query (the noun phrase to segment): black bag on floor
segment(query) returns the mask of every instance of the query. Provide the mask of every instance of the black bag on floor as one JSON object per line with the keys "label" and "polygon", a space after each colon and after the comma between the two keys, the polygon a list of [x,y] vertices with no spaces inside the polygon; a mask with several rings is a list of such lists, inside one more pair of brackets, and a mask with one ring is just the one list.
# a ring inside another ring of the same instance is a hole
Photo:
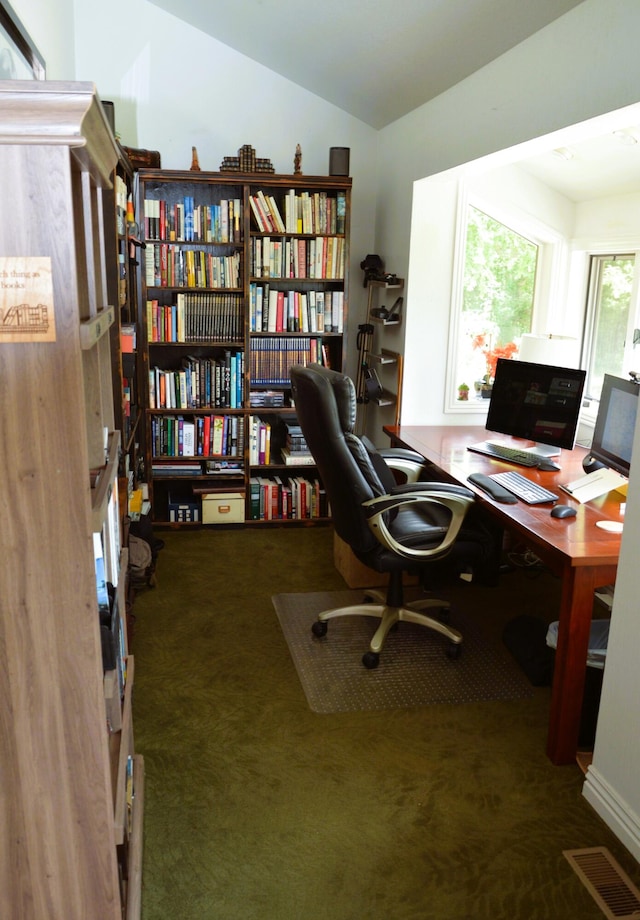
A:
{"label": "black bag on floor", "polygon": [[547,686],[551,684],[553,675],[554,655],[553,650],[546,645],[546,637],[548,625],[543,619],[532,616],[523,614],[514,618],[504,627],[502,640],[530,681],[535,686]]}

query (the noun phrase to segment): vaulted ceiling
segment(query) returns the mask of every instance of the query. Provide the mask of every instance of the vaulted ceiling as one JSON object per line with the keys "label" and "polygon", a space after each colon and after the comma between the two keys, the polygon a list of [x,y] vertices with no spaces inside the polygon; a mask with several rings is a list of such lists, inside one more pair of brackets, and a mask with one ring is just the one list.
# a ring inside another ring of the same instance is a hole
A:
{"label": "vaulted ceiling", "polygon": [[168,0],[151,0],[153,4],[340,108],[377,129],[382,128],[455,85],[576,6],[584,0],[375,0]]}
{"label": "vaulted ceiling", "polygon": [[[378,130],[442,93],[584,1],[575,0],[354,0],[150,0],[154,5],[333,104]],[[568,161],[550,151],[523,163],[524,167],[573,201],[636,191],[640,174],[640,142],[640,112],[636,124],[630,123],[633,138],[616,137],[610,132],[572,146]]]}

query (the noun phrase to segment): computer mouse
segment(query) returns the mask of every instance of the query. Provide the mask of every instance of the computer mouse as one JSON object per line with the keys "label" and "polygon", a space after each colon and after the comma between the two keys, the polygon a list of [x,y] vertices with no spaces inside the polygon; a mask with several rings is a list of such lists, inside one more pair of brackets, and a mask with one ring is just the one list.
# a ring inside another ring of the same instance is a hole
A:
{"label": "computer mouse", "polygon": [[537,463],[537,468],[542,471],[560,471],[561,467],[556,464],[552,461],[548,459],[542,459]]}
{"label": "computer mouse", "polygon": [[552,508],[550,513],[552,517],[557,518],[561,518],[574,517],[576,514],[576,509],[568,505],[558,504]]}

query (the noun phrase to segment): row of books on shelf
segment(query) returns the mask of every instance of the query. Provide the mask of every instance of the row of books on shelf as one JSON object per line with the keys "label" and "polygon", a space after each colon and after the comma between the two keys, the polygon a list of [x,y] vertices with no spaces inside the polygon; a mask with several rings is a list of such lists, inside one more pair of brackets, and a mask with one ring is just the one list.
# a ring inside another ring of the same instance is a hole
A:
{"label": "row of books on shelf", "polygon": [[240,243],[242,238],[242,226],[243,210],[241,198],[222,199],[216,204],[195,204],[194,196],[184,196],[182,200],[171,203],[163,199],[154,199],[146,198],[144,202],[144,216],[145,238],[152,240],[158,240],[213,243]]}
{"label": "row of books on shelf", "polygon": [[[266,418],[251,414],[249,418],[249,465],[254,466],[262,466],[272,464],[282,464],[286,466],[310,466],[316,464],[309,450],[299,425],[291,422],[285,424],[280,418],[273,422]],[[280,447],[273,447],[275,433]]]}
{"label": "row of books on shelf", "polygon": [[242,478],[244,474],[244,463],[242,459],[226,460],[205,459],[191,462],[187,461],[173,462],[169,461],[155,462],[151,465],[154,478],[188,478],[213,477],[217,478],[238,477]]}
{"label": "row of books on shelf", "polygon": [[330,358],[327,345],[319,338],[286,335],[251,339],[250,363],[251,383],[257,386],[290,385],[290,370],[293,365],[321,364],[330,367]]}
{"label": "row of books on shelf", "polygon": [[147,243],[144,251],[146,283],[148,287],[226,288],[235,289],[241,287],[241,256],[239,250],[226,255],[216,255],[204,249],[182,248],[177,244],[167,243]]}
{"label": "row of books on shelf", "polygon": [[324,488],[318,479],[306,478],[302,476],[288,477],[260,477],[256,476],[249,479],[249,514],[251,520],[297,520],[325,518],[329,516],[330,510]]}
{"label": "row of books on shelf", "polygon": [[283,408],[287,406],[287,403],[284,390],[277,390],[269,389],[263,390],[251,389],[249,396],[249,405],[253,408]]}
{"label": "row of books on shelf", "polygon": [[338,190],[333,196],[325,191],[311,193],[305,190],[298,194],[295,189],[290,189],[285,195],[281,206],[275,197],[260,190],[250,196],[250,204],[256,228],[261,232],[272,233],[315,234],[344,234],[346,223],[346,193]]}
{"label": "row of books on shelf", "polygon": [[182,343],[243,341],[244,335],[244,314],[242,298],[238,294],[210,292],[203,294],[181,292],[176,294],[175,304],[162,304],[156,299],[148,299],[146,303],[147,321],[147,340],[151,343]]}
{"label": "row of books on shelf", "polygon": [[331,236],[318,236],[309,239],[303,238],[279,239],[266,236],[264,237],[252,237],[250,251],[250,272],[253,277],[260,278],[322,279],[339,280],[344,279],[345,267],[345,241],[343,237]]}
{"label": "row of books on shelf", "polygon": [[154,416],[151,420],[151,443],[154,457],[241,457],[244,449],[244,422],[243,417],[212,414],[187,419],[181,416]]}
{"label": "row of books on shelf", "polygon": [[264,465],[268,465],[271,461],[271,442],[272,424],[267,420],[259,417],[252,414],[249,418],[249,462],[251,466]]}
{"label": "row of books on shelf", "polygon": [[254,282],[250,283],[250,328],[252,332],[299,332],[322,333],[327,332],[342,333],[344,322],[344,292],[317,290],[303,291],[279,289],[267,284],[263,285]]}
{"label": "row of books on shelf", "polygon": [[244,366],[244,355],[242,351],[233,352],[227,349],[219,358],[211,357],[202,358],[190,356],[183,358],[181,367],[177,369],[162,369],[157,366],[149,370],[149,409],[241,408],[243,404]]}
{"label": "row of books on shelf", "polygon": [[94,560],[103,671],[115,673],[117,682],[120,700],[123,696],[126,682],[126,641],[118,603],[118,596],[114,583],[109,580],[107,572],[107,556],[104,533],[93,532]]}

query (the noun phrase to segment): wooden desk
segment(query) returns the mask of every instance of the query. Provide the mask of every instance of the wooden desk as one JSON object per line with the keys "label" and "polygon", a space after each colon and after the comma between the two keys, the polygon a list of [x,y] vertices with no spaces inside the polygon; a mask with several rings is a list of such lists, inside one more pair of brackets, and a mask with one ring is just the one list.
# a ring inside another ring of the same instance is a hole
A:
{"label": "wooden desk", "polygon": [[[587,452],[581,448],[563,452],[556,462],[563,468],[558,472],[545,472],[504,463],[467,450],[468,445],[488,438],[486,429],[474,426],[385,426],[384,430],[393,444],[415,450],[453,481],[467,486],[475,492],[485,508],[506,528],[516,533],[562,581],[558,642],[556,653],[546,753],[555,765],[575,762],[583,694],[594,589],[615,581],[621,537],[596,527],[597,520],[622,520],[620,504],[624,499],[616,491],[581,506],[558,487],[583,475],[582,460]],[[492,473],[514,469],[560,495],[559,503],[573,505],[577,510],[577,517],[564,519],[550,518],[550,505],[501,504],[466,481],[471,472]],[[496,440],[520,446],[528,443],[500,435]]]}

